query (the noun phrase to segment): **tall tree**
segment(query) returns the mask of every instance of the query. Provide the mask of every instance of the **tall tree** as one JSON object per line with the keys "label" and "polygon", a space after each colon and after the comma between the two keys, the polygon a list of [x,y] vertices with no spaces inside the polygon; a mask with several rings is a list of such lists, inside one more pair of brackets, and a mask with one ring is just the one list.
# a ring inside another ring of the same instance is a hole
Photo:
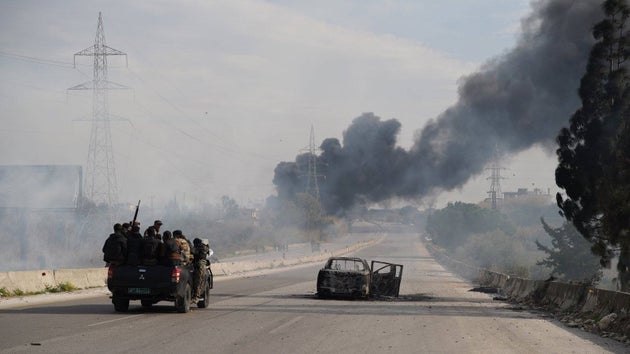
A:
{"label": "tall tree", "polygon": [[239,215],[239,207],[236,201],[233,199],[229,197],[224,195],[221,199],[223,214],[226,219],[230,219],[235,218]]}
{"label": "tall tree", "polygon": [[583,105],[571,117],[569,127],[561,130],[557,138],[558,146],[557,152],[559,163],[556,172],[556,184],[565,190],[566,198],[557,193],[557,202],[563,216],[572,223],[581,234],[593,244],[592,251],[599,256],[602,265],[609,266],[616,250],[620,249],[619,276],[624,290],[629,289],[628,277],[629,271],[630,221],[628,165],[627,135],[628,131],[629,104],[628,75],[626,61],[630,55],[629,36],[626,29],[630,10],[625,0],[606,0],[603,5],[605,19],[594,26],[593,32],[596,42],[591,51],[586,72],[581,81],[579,93]]}
{"label": "tall tree", "polygon": [[551,238],[551,247],[546,246],[537,241],[536,242],[538,249],[546,253],[547,257],[537,262],[537,265],[542,265],[551,268],[553,274],[564,280],[571,280],[584,281],[593,284],[600,280],[602,275],[601,267],[596,256],[590,252],[590,242],[581,236],[572,224],[565,222],[560,228],[554,228],[550,226],[541,218],[541,222],[545,231]]}

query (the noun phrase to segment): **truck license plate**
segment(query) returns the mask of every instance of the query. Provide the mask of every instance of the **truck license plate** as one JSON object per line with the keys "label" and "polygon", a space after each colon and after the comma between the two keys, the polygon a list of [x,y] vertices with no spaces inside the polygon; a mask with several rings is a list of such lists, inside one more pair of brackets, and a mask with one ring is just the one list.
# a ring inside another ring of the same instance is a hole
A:
{"label": "truck license plate", "polygon": [[150,289],[148,288],[128,288],[128,293],[131,294],[150,294]]}

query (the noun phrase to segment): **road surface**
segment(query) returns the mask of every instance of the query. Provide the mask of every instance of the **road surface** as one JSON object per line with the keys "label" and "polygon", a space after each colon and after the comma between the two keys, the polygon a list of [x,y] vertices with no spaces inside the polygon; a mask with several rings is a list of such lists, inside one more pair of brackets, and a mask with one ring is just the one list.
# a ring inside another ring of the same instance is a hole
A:
{"label": "road surface", "polygon": [[168,353],[184,352],[205,353],[621,353],[630,352],[627,345],[575,329],[565,327],[545,314],[528,311],[508,303],[492,300],[491,295],[469,291],[473,286],[445,270],[432,259],[414,234],[389,234],[381,243],[357,252],[356,256],[404,264],[400,299],[385,301],[368,301],[320,300],[315,297],[317,271],[322,265],[310,265],[248,278],[236,278],[216,281],[209,307],[205,309],[194,309],[188,314],[177,314],[170,303],[160,303],[149,310],[144,310],[134,301],[128,313],[115,313],[108,297],[102,294],[92,298],[10,309],[0,311],[0,352],[69,353]]}

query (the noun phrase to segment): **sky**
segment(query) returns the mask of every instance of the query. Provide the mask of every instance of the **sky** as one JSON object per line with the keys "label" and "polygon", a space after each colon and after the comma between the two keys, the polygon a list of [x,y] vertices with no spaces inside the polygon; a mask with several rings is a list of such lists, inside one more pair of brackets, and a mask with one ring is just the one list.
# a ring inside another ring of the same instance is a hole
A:
{"label": "sky", "polygon": [[[530,12],[529,0],[399,0],[297,1],[283,0],[177,1],[60,1],[0,0],[0,165],[86,164],[89,140],[92,97],[90,91],[67,91],[71,87],[92,79],[91,58],[77,57],[73,67],[73,54],[93,45],[99,10],[102,14],[107,45],[127,53],[128,66],[123,58],[108,56],[109,79],[133,89],[109,92],[112,138],[120,201],[152,200],[157,206],[175,198],[181,203],[217,202],[225,194],[244,206],[260,206],[266,197],[275,193],[272,181],[275,166],[282,161],[291,161],[308,147],[311,125],[317,144],[329,137],[340,138],[353,119],[368,111],[384,119],[396,118],[402,125],[397,144],[409,149],[416,131],[457,101],[458,83],[482,65],[513,47],[520,31],[520,20]],[[503,160],[502,191],[531,188],[556,191],[553,174],[556,162],[553,152],[536,147]],[[442,207],[448,201],[478,202],[487,196],[489,170],[454,191],[442,193],[429,203]]]}

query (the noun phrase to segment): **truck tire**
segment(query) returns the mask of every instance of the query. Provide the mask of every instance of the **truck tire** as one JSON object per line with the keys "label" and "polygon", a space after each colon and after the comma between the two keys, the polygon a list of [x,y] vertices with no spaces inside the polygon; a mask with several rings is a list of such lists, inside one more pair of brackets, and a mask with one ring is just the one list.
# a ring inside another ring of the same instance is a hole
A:
{"label": "truck tire", "polygon": [[120,312],[127,312],[129,308],[129,304],[130,300],[129,299],[121,298],[114,297],[112,300],[114,307],[115,311]]}
{"label": "truck tire", "polygon": [[143,308],[151,308],[154,303],[152,300],[147,299],[143,299],[142,301],[141,299],[141,304]]}
{"label": "truck tire", "polygon": [[206,284],[202,297],[197,303],[197,307],[200,308],[207,308],[209,303],[209,297],[210,287],[208,283],[206,281]]}
{"label": "truck tire", "polygon": [[177,295],[175,300],[175,304],[176,310],[180,313],[186,313],[190,311],[191,297],[191,289],[190,284],[186,284],[185,290],[184,292],[184,296]]}

